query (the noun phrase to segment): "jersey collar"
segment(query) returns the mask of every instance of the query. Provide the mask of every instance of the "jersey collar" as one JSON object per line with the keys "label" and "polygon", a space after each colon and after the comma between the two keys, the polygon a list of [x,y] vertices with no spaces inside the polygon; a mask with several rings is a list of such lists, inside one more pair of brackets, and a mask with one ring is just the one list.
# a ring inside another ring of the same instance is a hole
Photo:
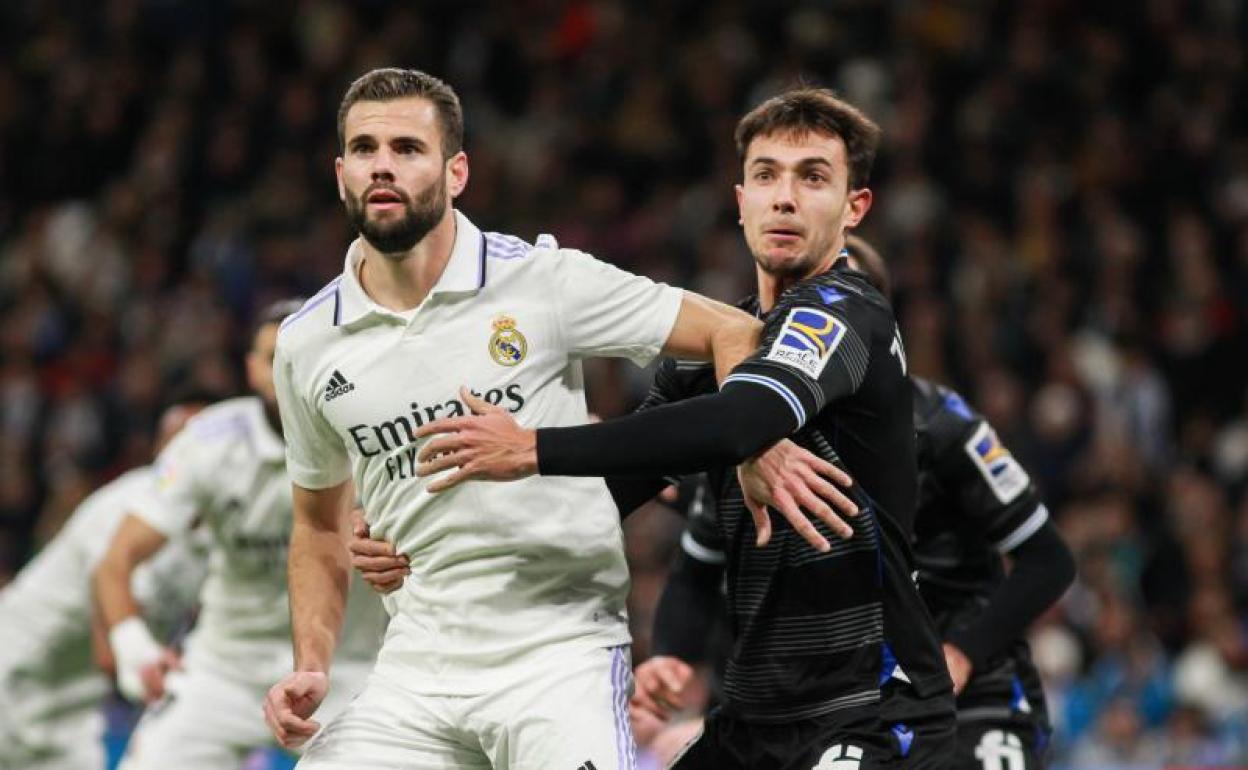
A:
{"label": "jersey collar", "polygon": [[[458,210],[452,210],[456,220],[456,234],[450,258],[442,274],[431,291],[429,296],[459,293],[474,293],[485,286],[485,239],[479,228]],[[348,249],[341,278],[335,292],[334,325],[348,325],[367,317],[391,318],[405,323],[405,315],[380,306],[370,298],[359,283],[358,268],[361,255],[361,241],[358,237]]]}

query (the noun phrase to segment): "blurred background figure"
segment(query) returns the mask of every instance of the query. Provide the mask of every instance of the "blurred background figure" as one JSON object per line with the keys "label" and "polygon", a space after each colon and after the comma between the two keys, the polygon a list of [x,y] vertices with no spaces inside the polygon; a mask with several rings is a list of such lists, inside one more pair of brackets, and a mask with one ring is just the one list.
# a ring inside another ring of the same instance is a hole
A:
{"label": "blurred background figure", "polygon": [[[146,460],[160,402],[176,386],[239,393],[247,318],[270,299],[315,290],[337,272],[349,237],[331,179],[336,101],[351,78],[376,65],[416,66],[454,81],[465,103],[475,181],[459,204],[481,225],[522,234],[545,232],[631,269],[733,302],[752,285],[729,188],[739,171],[730,137],[735,115],[799,78],[836,88],[882,122],[885,137],[873,179],[879,207],[862,233],[889,256],[911,372],[954,386],[981,409],[1032,476],[1080,563],[1079,581],[1033,633],[1037,661],[1048,679],[1056,766],[1136,761],[1123,746],[1154,746],[1147,763],[1248,764],[1248,356],[1248,98],[1248,7],[1228,0],[1158,0],[1141,4],[1074,4],[1034,0],[762,2],[758,0],[423,3],[104,0],[71,8],[36,0],[0,5],[0,584],[36,554],[91,489]],[[655,509],[627,522],[634,564],[636,660],[646,657],[650,614],[681,520]],[[640,399],[650,377],[605,363],[586,368],[593,410],[615,416]]]}

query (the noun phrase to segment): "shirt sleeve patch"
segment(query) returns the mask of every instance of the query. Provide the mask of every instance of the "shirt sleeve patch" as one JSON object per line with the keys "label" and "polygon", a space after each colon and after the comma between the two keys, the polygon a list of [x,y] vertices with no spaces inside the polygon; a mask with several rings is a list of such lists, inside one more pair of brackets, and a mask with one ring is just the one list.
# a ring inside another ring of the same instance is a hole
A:
{"label": "shirt sleeve patch", "polygon": [[847,329],[846,324],[834,316],[813,308],[802,307],[791,310],[764,360],[780,363],[793,368],[813,379],[818,379],[832,354],[844,339]]}
{"label": "shirt sleeve patch", "polygon": [[1010,503],[1026,490],[1031,482],[1027,473],[1000,441],[995,432],[987,422],[982,422],[965,446],[967,454],[983,476],[999,501],[1003,504]]}

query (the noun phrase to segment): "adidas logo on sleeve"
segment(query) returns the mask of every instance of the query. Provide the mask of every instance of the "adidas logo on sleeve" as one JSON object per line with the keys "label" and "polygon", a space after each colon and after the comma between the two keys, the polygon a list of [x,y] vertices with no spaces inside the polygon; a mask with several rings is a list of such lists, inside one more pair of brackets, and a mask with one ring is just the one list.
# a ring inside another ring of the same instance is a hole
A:
{"label": "adidas logo on sleeve", "polygon": [[354,384],[349,382],[339,371],[335,369],[325,389],[325,398],[326,402],[333,400],[341,396],[352,392],[355,388]]}

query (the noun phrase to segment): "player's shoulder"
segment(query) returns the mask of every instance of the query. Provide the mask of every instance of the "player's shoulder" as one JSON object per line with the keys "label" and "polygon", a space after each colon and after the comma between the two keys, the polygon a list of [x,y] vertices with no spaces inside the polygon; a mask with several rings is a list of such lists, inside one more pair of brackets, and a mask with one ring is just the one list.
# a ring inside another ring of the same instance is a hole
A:
{"label": "player's shoulder", "polygon": [[234,442],[250,439],[254,429],[257,411],[263,408],[257,396],[242,396],[218,402],[207,407],[190,419],[179,437],[185,443],[191,443],[206,448],[227,446]]}
{"label": "player's shoulder", "polygon": [[315,346],[326,335],[334,334],[338,327],[337,319],[341,311],[341,299],[340,288],[343,277],[340,273],[317,292],[306,300],[300,308],[285,318],[280,325],[277,342],[279,348],[289,351],[311,345]]}
{"label": "player's shoulder", "polygon": [[797,282],[781,295],[768,319],[780,323],[796,322],[816,328],[836,329],[848,324],[864,341],[875,336],[876,329],[882,335],[891,336],[895,325],[890,303],[859,273],[838,267]]}
{"label": "player's shoulder", "polygon": [[541,233],[533,242],[513,234],[491,231],[482,231],[482,257],[485,266],[487,283],[490,271],[514,271],[520,269],[540,269],[544,267],[552,267],[569,253],[578,253],[571,249],[561,248],[553,235]]}
{"label": "player's shoulder", "polygon": [[983,417],[955,390],[945,385],[919,377],[911,377],[916,431],[953,440],[965,434],[982,421]]}
{"label": "player's shoulder", "polygon": [[98,533],[105,530],[121,518],[127,506],[147,489],[155,481],[155,470],[150,464],[133,468],[99,487],[85,499],[74,511],[67,526],[67,531],[78,531]]}
{"label": "player's shoulder", "polygon": [[832,268],[797,282],[782,295],[777,304],[782,305],[809,304],[830,308],[837,307],[861,306],[870,307],[891,314],[891,306],[887,299],[867,280],[865,275],[838,264]]}

